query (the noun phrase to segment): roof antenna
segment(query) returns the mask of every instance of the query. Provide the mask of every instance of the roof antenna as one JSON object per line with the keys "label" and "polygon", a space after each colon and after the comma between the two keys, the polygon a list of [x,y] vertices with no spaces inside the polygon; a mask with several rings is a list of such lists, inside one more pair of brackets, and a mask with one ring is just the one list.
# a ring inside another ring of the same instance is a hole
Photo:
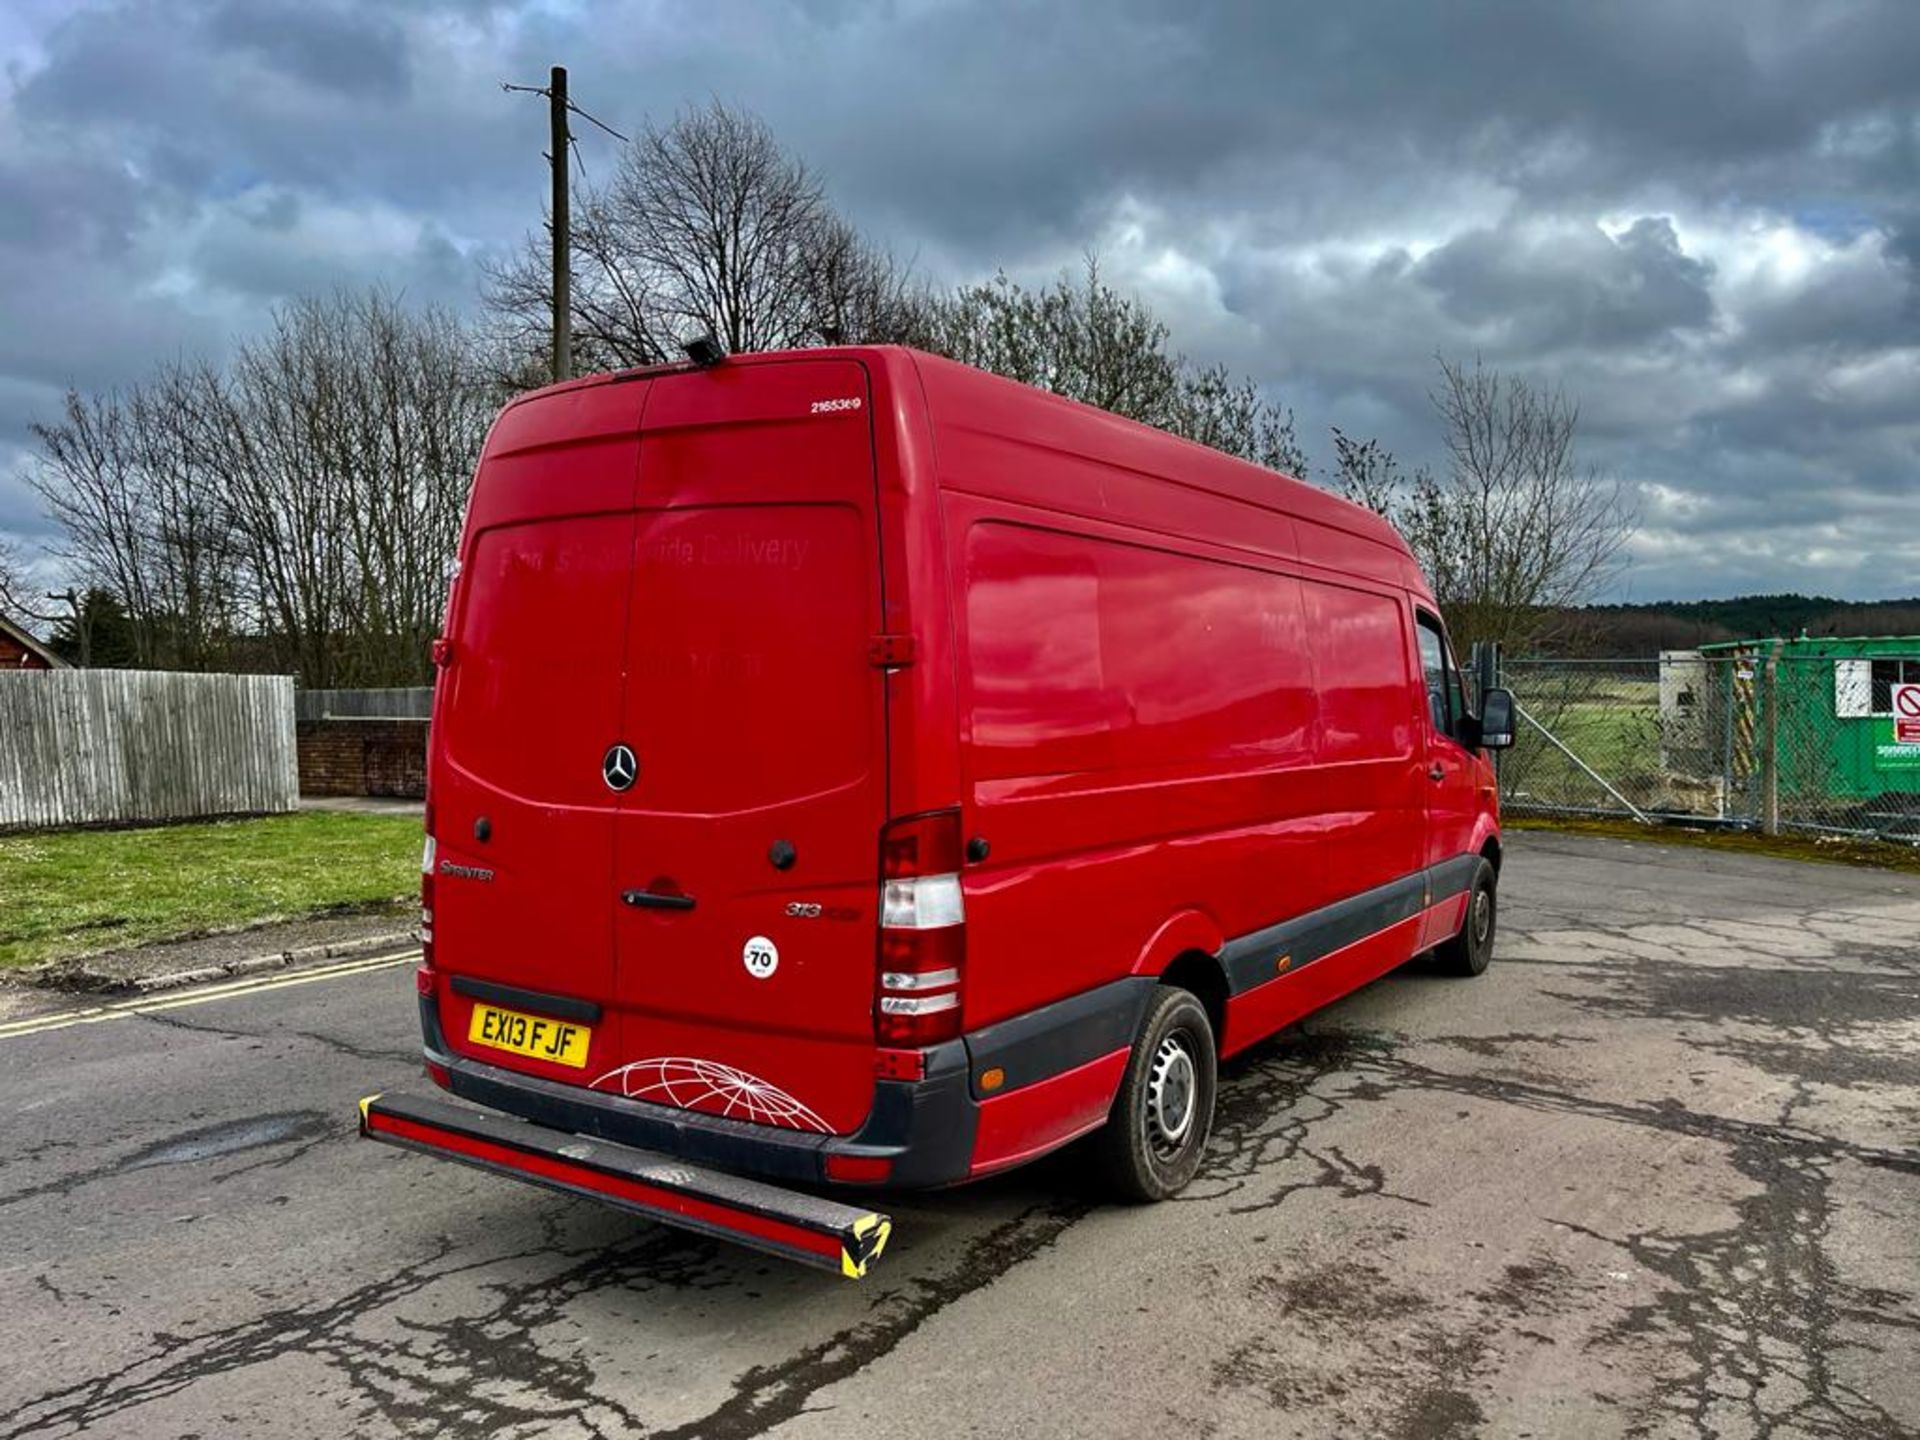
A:
{"label": "roof antenna", "polygon": [[683,343],[682,348],[689,361],[697,368],[707,368],[717,365],[726,359],[728,355],[726,348],[716,336],[709,332]]}

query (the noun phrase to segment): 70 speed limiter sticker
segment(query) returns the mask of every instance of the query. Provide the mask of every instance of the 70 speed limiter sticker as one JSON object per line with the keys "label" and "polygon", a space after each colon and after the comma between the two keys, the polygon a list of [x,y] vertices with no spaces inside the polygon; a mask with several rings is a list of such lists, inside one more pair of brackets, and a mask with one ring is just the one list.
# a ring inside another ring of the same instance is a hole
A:
{"label": "70 speed limiter sticker", "polygon": [[776,972],[779,962],[779,953],[773,941],[767,937],[757,935],[748,939],[743,947],[742,958],[744,967],[750,975],[757,979],[764,980],[769,978]]}

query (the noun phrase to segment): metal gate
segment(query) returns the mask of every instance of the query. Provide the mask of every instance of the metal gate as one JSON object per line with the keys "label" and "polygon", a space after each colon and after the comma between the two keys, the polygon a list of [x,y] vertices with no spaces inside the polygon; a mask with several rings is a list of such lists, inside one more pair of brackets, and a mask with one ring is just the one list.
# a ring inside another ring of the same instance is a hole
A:
{"label": "metal gate", "polygon": [[1500,664],[1501,681],[1514,695],[1519,724],[1516,744],[1499,761],[1503,804],[1507,812],[1689,821],[1772,832],[1793,831],[1920,841],[1920,752],[1908,758],[1882,734],[1871,684],[1864,702],[1851,694],[1862,674],[1833,656],[1786,656],[1770,641],[1714,653],[1672,650],[1652,659],[1511,659]]}

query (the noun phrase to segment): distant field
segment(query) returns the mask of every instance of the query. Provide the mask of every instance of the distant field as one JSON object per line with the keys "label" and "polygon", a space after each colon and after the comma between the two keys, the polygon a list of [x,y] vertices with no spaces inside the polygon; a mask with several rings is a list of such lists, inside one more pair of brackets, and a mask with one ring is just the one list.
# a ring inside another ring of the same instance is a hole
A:
{"label": "distant field", "polygon": [[[1660,779],[1660,731],[1657,682],[1575,671],[1560,683],[1532,687],[1516,683],[1516,696],[1522,706],[1562,744],[1638,804],[1689,807],[1684,797],[1674,797]],[[1603,788],[1528,724],[1521,724],[1514,748],[1503,759],[1503,783],[1517,809],[1527,805],[1619,808]]]}
{"label": "distant field", "polygon": [[418,818],[328,812],[131,830],[97,830],[0,836],[0,968],[77,957],[205,932],[281,920],[399,905],[417,892],[421,827]]}

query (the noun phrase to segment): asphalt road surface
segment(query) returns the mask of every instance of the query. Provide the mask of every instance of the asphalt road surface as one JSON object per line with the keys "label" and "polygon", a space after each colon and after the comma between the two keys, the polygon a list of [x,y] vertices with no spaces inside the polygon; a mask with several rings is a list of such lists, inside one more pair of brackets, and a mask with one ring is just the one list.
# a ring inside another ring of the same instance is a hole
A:
{"label": "asphalt road surface", "polygon": [[1894,1436],[1920,1431],[1920,878],[1654,846],[1528,834],[1512,836],[1498,959],[1480,981],[1446,980],[1410,966],[1230,1066],[1208,1163],[1187,1196],[1152,1209],[1111,1208],[1088,1197],[1071,1154],[982,1186],[893,1202],[895,1245],[869,1281],[856,1285],[353,1136],[356,1097],[418,1080],[410,967],[395,962],[47,1029],[0,1017],[0,1437],[655,1435],[664,1437],[989,1436]]}

